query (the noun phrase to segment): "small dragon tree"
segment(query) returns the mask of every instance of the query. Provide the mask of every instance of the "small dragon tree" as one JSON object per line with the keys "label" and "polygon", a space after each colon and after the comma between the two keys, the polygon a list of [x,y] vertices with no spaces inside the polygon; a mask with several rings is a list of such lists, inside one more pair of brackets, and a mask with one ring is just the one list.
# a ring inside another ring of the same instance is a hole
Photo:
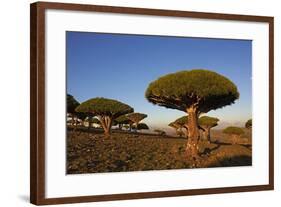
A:
{"label": "small dragon tree", "polygon": [[223,133],[230,135],[231,135],[233,144],[234,144],[238,143],[239,139],[242,134],[244,134],[244,132],[242,128],[238,127],[231,126],[226,128],[223,131]]}
{"label": "small dragon tree", "polygon": [[68,94],[67,95],[67,113],[69,113],[71,117],[72,121],[71,120],[71,125],[74,126],[75,120],[75,119],[77,112],[75,110],[76,107],[80,105],[79,103],[72,95]]}
{"label": "small dragon tree", "polygon": [[192,166],[197,166],[197,159],[199,158],[198,147],[198,142],[200,135],[198,125],[198,118],[201,113],[206,113],[211,110],[215,110],[227,105],[233,104],[235,100],[239,98],[239,93],[235,84],[225,77],[213,71],[203,70],[197,69],[199,70],[182,71],[166,75],[150,83],[146,91],[145,95],[148,101],[154,104],[165,107],[182,111],[188,113],[188,137],[186,149],[186,153],[192,164]]}
{"label": "small dragon tree", "polygon": [[201,117],[200,117],[198,121],[199,125],[203,130],[203,140],[210,142],[211,140],[210,133],[210,129],[218,125],[218,123],[219,119],[215,118],[216,117],[203,116]]}
{"label": "small dragon tree", "polygon": [[188,138],[188,116],[183,116],[179,118],[174,121],[174,124],[178,126],[179,129],[183,131],[182,129],[185,129],[184,134],[186,135],[184,136]]}
{"label": "small dragon tree", "polygon": [[139,123],[137,126],[136,130],[149,130],[149,128],[147,124],[143,123]]}
{"label": "small dragon tree", "polygon": [[104,130],[104,133],[106,137],[110,136],[111,131],[111,127],[114,119],[122,115],[127,114],[133,112],[133,108],[128,105],[123,103],[116,100],[103,98],[92,98],[80,104],[76,109],[77,112],[91,113],[93,116],[97,117],[100,122],[101,125]]}
{"label": "small dragon tree", "polygon": [[118,125],[119,129],[122,130],[122,128],[124,125],[128,125],[129,124],[130,126],[134,123],[129,119],[128,118],[126,115],[127,114],[123,115],[122,115],[116,118],[115,120]]}
{"label": "small dragon tree", "polygon": [[147,117],[147,115],[142,113],[131,113],[126,115],[128,119],[132,121],[135,125],[136,129],[138,128],[138,125],[140,121]]}
{"label": "small dragon tree", "polygon": [[174,129],[175,129],[175,133],[180,136],[182,135],[178,133],[179,129],[180,131],[181,129],[176,123],[172,122],[168,124],[168,126]]}
{"label": "small dragon tree", "polygon": [[245,124],[245,128],[250,129],[252,128],[252,119],[249,119]]}
{"label": "small dragon tree", "polygon": [[175,123],[176,122],[172,122],[167,125],[175,129],[176,136],[177,135],[180,137],[182,137],[184,133],[182,130],[182,127]]}

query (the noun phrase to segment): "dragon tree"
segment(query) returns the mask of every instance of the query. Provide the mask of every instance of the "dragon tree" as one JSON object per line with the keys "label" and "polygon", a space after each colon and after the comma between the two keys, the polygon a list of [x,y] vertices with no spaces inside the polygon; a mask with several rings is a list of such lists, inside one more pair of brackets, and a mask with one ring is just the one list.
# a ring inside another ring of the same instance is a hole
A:
{"label": "dragon tree", "polygon": [[250,129],[252,128],[252,119],[249,119],[245,124],[245,128]]}
{"label": "dragon tree", "polygon": [[205,140],[209,142],[211,142],[210,132],[211,128],[212,128],[218,125],[218,123],[219,119],[214,117],[205,116],[201,116],[203,117],[200,117],[198,123],[199,121],[199,125],[203,130],[203,140]]}
{"label": "dragon tree", "polygon": [[226,128],[223,131],[223,133],[230,135],[232,139],[232,143],[235,144],[239,143],[239,138],[242,137],[240,136],[244,134],[244,132],[242,128],[233,126],[230,126]]}
{"label": "dragon tree", "polygon": [[[174,121],[174,124],[178,126],[179,130],[180,129],[182,130],[184,134],[187,139],[188,137],[188,116],[183,116],[179,118]],[[186,130],[183,130],[181,129],[185,129]]]}
{"label": "dragon tree", "polygon": [[101,98],[97,97],[99,98],[93,98],[86,101],[80,104],[76,109],[77,112],[89,113],[98,118],[99,121],[101,125],[104,130],[104,133],[106,137],[110,136],[111,131],[111,127],[113,123],[113,120],[122,115],[134,112],[133,108],[126,104],[113,99]]}
{"label": "dragon tree", "polygon": [[137,129],[136,126],[134,126],[135,130],[149,130],[149,128],[147,124],[143,123],[139,123],[137,126]]}
{"label": "dragon tree", "polygon": [[178,125],[174,122],[172,122],[167,125],[175,130],[175,134],[179,136],[180,137],[182,137],[184,133],[182,130],[182,127]]}
{"label": "dragon tree", "polygon": [[145,93],[147,100],[152,103],[161,106],[182,111],[188,114],[188,137],[186,149],[187,158],[191,160],[193,166],[197,166],[197,161],[199,157],[198,148],[198,142],[200,137],[198,123],[198,118],[201,113],[206,113],[211,110],[215,110],[234,103],[239,97],[239,93],[235,84],[227,78],[215,72],[207,70],[197,69],[196,70],[182,71],[163,76],[150,83]]}
{"label": "dragon tree", "polygon": [[142,113],[129,113],[131,114],[127,114],[126,117],[134,123],[137,130],[139,122],[147,117],[147,115]]}
{"label": "dragon tree", "polygon": [[118,127],[121,131],[123,127],[125,125],[127,125],[132,126],[133,122],[129,119],[128,118],[125,113],[124,115],[122,115],[116,118],[115,120],[118,125]]}

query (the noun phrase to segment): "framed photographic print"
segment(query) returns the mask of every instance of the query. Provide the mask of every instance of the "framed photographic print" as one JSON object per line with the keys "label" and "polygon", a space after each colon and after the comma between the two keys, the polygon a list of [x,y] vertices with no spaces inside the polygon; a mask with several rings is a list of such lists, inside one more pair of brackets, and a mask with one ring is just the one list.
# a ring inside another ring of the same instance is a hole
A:
{"label": "framed photographic print", "polygon": [[31,126],[31,161],[30,188],[31,202],[38,205],[130,199],[269,190],[274,189],[273,124],[273,17],[179,11],[60,3],[38,2],[31,4],[31,104],[30,108]]}

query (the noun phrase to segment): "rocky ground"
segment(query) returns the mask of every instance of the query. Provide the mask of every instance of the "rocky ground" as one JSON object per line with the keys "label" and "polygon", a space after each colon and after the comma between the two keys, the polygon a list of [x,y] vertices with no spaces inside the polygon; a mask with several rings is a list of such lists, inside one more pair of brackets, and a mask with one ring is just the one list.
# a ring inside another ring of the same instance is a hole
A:
{"label": "rocky ground", "polygon": [[[105,138],[101,131],[97,131],[89,133],[85,131],[74,131],[69,130],[67,138],[67,174],[90,173],[135,171],[177,169],[191,168],[185,156],[185,152],[186,138],[164,137],[154,135],[118,132],[118,131],[113,132],[110,138]],[[251,165],[252,161],[252,155],[251,144],[245,142],[245,140],[241,140],[241,143],[233,145],[230,140],[229,142],[225,141],[221,142],[216,138],[212,143],[201,142],[199,146],[202,159],[200,167],[218,167],[241,166]]]}

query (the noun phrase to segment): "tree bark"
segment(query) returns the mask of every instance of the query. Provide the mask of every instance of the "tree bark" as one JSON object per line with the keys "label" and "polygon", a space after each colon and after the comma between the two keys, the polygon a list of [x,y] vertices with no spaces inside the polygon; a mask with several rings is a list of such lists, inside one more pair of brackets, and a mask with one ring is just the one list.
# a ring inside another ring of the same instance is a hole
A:
{"label": "tree bark", "polygon": [[208,127],[206,131],[206,136],[208,141],[211,142],[210,131],[210,127]]}
{"label": "tree bark", "polygon": [[135,130],[136,134],[138,130],[138,126],[139,122],[135,122],[136,127]]}
{"label": "tree bark", "polygon": [[104,131],[104,134],[106,134],[106,128],[105,117],[101,116],[98,116],[99,120]]}
{"label": "tree bark", "polygon": [[184,133],[186,138],[190,137],[189,136],[189,132],[188,127],[186,124],[183,128],[185,129],[185,132]]}
{"label": "tree bark", "polygon": [[206,141],[211,142],[210,133],[210,127],[202,127],[204,130],[202,134],[203,134],[203,140]]}
{"label": "tree bark", "polygon": [[191,167],[197,167],[198,157],[199,159],[198,146],[198,141],[200,136],[198,126],[198,117],[197,108],[193,106],[191,106],[191,107],[187,109],[188,117],[188,137],[186,149],[186,153],[191,162]]}
{"label": "tree bark", "polygon": [[106,116],[103,118],[102,128],[103,126],[105,137],[110,137],[112,124],[112,117]]}

